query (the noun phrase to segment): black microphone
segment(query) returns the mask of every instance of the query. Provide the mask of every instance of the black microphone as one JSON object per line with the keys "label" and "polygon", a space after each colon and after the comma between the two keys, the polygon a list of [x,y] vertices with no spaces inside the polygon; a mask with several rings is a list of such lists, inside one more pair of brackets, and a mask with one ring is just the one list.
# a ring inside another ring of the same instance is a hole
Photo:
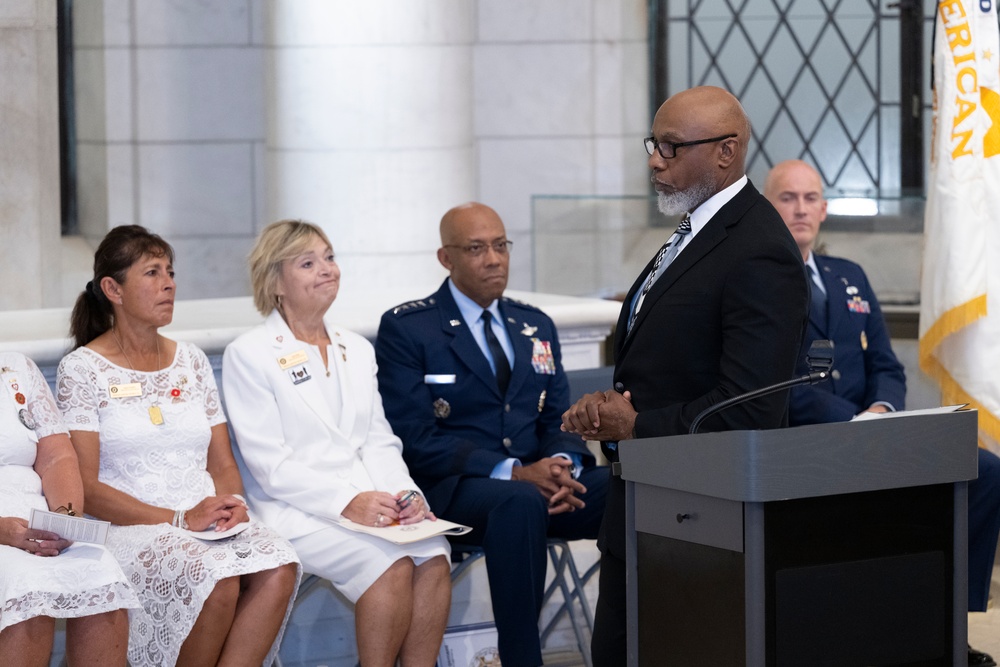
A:
{"label": "black microphone", "polygon": [[815,340],[811,345],[806,357],[810,372],[799,377],[732,397],[710,406],[697,415],[693,421],[689,430],[689,434],[695,434],[703,421],[708,417],[725,409],[752,399],[768,395],[781,390],[804,384],[816,384],[829,378],[834,359],[834,343],[830,340]]}

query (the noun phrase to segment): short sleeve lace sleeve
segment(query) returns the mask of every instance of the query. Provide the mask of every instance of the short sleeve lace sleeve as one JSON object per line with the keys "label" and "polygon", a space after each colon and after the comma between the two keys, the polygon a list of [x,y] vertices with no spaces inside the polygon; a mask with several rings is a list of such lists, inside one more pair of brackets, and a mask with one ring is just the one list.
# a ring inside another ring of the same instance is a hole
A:
{"label": "short sleeve lace sleeve", "polygon": [[8,393],[12,404],[16,409],[22,422],[26,424],[31,423],[35,439],[61,433],[68,433],[56,404],[43,374],[31,359],[19,353],[7,352],[0,352],[0,382],[5,386],[0,386],[0,392]]}
{"label": "short sleeve lace sleeve", "polygon": [[99,406],[95,389],[97,385],[97,377],[91,365],[86,363],[80,348],[63,358],[58,367],[56,400],[59,408],[62,412],[67,427],[71,430],[100,432]]}
{"label": "short sleeve lace sleeve", "polygon": [[30,386],[30,392],[27,407],[36,425],[35,432],[39,438],[61,433],[67,435],[67,430],[47,382],[41,372],[32,360],[25,357],[26,376]]}
{"label": "short sleeve lace sleeve", "polygon": [[189,349],[191,357],[191,365],[199,387],[202,391],[202,397],[205,413],[210,425],[214,426],[226,422],[226,417],[221,405],[219,393],[212,366],[206,354],[198,347],[191,345]]}

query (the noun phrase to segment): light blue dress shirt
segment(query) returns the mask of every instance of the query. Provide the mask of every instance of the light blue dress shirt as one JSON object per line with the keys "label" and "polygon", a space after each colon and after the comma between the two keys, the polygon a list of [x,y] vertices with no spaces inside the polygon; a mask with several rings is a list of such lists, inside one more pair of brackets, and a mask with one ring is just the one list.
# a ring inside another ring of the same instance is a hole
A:
{"label": "light blue dress shirt", "polygon": [[[492,316],[492,328],[512,368],[515,356],[514,349],[496,300],[485,309],[458,289],[449,277],[448,286],[462,317],[495,375],[496,368],[485,337],[485,324],[482,317],[483,310],[488,310]],[[491,473],[490,478],[510,480],[513,466],[522,464],[518,458],[508,458],[495,466]],[[556,456],[561,456],[571,461],[576,468],[576,477],[578,477],[582,461],[567,453],[561,453]]]}

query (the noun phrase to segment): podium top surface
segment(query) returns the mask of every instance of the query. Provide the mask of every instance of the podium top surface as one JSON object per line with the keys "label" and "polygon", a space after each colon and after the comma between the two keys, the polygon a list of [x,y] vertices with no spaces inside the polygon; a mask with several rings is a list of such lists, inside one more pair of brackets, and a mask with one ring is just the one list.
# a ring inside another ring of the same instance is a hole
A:
{"label": "podium top surface", "polygon": [[978,416],[976,411],[965,411],[943,414],[927,414],[770,430],[736,431],[639,439],[618,443],[623,478],[628,481],[745,502],[764,502],[965,481],[977,478]]}

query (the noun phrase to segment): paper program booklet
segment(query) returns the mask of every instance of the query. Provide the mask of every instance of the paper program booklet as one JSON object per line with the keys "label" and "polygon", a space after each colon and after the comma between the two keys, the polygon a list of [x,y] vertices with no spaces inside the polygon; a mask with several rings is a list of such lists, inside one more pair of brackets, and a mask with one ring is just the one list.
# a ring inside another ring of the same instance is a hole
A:
{"label": "paper program booklet", "polygon": [[40,510],[33,508],[30,513],[29,522],[29,528],[48,531],[58,534],[62,538],[77,542],[82,542],[105,545],[110,522],[97,520]]}
{"label": "paper program booklet", "polygon": [[874,419],[878,419],[895,418],[907,416],[923,415],[944,414],[959,411],[965,408],[968,404],[962,404],[921,409],[881,413],[871,412],[863,412],[856,416],[850,421],[862,421]]}
{"label": "paper program booklet", "polygon": [[338,524],[350,530],[364,533],[378,537],[399,545],[415,542],[439,535],[461,535],[470,532],[473,528],[441,519],[433,521],[426,519],[416,524],[400,525],[394,525],[383,527],[364,526],[346,519],[341,519]]}
{"label": "paper program booklet", "polygon": [[188,530],[187,532],[196,538],[209,541],[216,541],[236,535],[243,532],[250,526],[250,522],[246,521],[238,524],[224,531],[216,531],[213,526],[203,531]]}

